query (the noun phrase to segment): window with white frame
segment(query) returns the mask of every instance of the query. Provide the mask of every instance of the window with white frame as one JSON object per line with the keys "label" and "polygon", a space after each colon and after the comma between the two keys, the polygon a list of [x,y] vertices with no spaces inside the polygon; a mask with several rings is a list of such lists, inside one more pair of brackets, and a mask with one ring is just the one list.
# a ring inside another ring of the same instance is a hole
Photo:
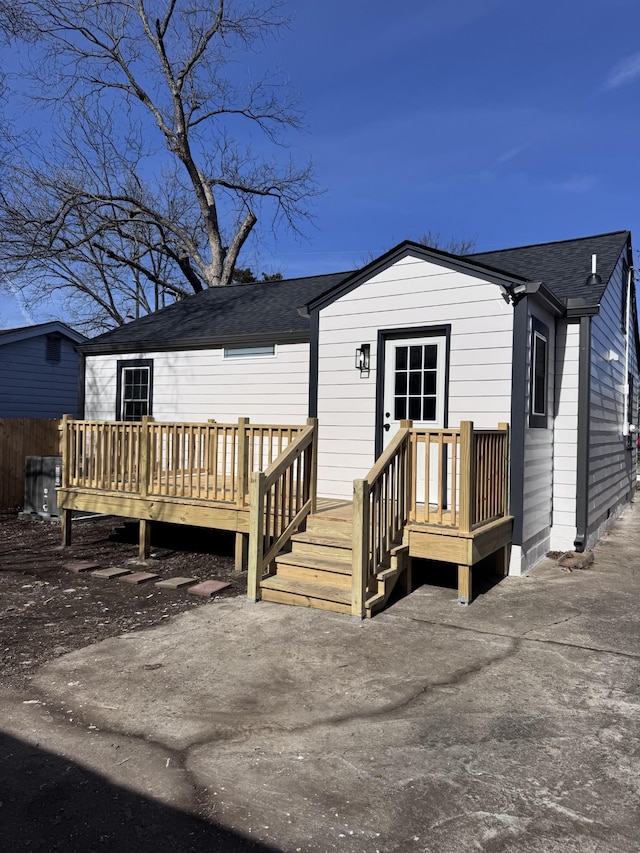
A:
{"label": "window with white frame", "polygon": [[228,347],[224,348],[224,359],[248,358],[263,357],[271,357],[275,356],[275,344],[270,345],[238,347]]}
{"label": "window with white frame", "polygon": [[118,361],[116,415],[116,420],[131,421],[139,421],[144,416],[150,416],[152,412],[153,361],[149,359],[140,359],[128,361]]}
{"label": "window with white frame", "polygon": [[531,343],[531,360],[529,410],[529,426],[535,428],[546,428],[548,415],[548,351],[549,331],[547,326],[542,323],[536,318],[532,316]]}

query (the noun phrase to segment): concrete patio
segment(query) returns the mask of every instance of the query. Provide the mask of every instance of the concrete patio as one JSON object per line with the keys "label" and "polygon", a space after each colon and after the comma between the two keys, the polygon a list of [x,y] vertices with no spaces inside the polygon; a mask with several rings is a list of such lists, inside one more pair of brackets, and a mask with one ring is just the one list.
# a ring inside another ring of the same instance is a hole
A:
{"label": "concrete patio", "polygon": [[[13,743],[11,779],[20,779],[21,760],[37,780],[39,755],[50,764],[46,790],[53,797],[76,797],[64,774],[89,773],[103,785],[101,808],[82,815],[104,850],[121,850],[136,819],[136,797],[155,810],[137,835],[138,850],[168,850],[152,835],[164,818],[188,813],[209,820],[188,826],[180,850],[206,850],[207,832],[228,850],[325,851],[504,851],[620,851],[637,852],[640,833],[640,646],[637,595],[640,576],[640,510],[634,504],[598,546],[589,569],[567,573],[548,559],[527,578],[506,578],[465,608],[456,603],[454,590],[425,585],[372,620],[360,621],[327,612],[233,599],[199,608],[160,627],[112,639],[57,659],[39,671],[31,696],[0,693],[3,728]],[[28,824],[42,802],[44,785],[11,785],[4,779],[0,816],[11,825]],[[36,820],[31,832],[15,840],[11,850],[75,850],[72,827]],[[129,823],[112,807],[110,798],[122,790],[131,798]]]}

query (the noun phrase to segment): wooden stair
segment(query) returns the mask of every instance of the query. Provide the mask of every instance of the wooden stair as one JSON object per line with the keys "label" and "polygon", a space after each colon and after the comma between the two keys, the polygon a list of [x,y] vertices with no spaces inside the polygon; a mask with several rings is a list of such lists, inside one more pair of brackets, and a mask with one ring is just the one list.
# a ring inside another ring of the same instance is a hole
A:
{"label": "wooden stair", "polygon": [[[307,518],[306,530],[292,535],[292,551],[277,556],[275,560],[276,573],[264,578],[261,583],[261,598],[266,601],[308,607],[346,614],[351,614],[352,560],[352,531],[351,504],[346,504],[338,510],[319,512]],[[367,593],[366,616],[370,617],[384,606],[398,578],[403,574],[407,579],[409,571],[408,545],[402,544],[393,549],[388,566],[379,572]]]}

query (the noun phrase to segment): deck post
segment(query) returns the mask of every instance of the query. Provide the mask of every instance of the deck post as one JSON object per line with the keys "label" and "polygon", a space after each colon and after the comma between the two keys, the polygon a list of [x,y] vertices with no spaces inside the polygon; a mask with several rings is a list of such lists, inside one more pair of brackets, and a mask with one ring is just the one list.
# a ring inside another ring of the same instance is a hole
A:
{"label": "deck post", "polygon": [[149,424],[153,422],[153,418],[149,416],[143,416],[141,420],[140,439],[138,481],[139,493],[142,498],[146,498],[148,494],[149,488],[150,459],[150,431]]}
{"label": "deck post", "polygon": [[355,480],[353,487],[353,534],[352,567],[352,615],[361,619],[365,616],[365,612],[369,553],[369,483],[365,480]]}
{"label": "deck post", "polygon": [[474,520],[474,475],[475,461],[473,451],[473,421],[461,421],[460,426],[460,483],[459,530],[463,533],[471,532]]}
{"label": "deck post", "polygon": [[502,481],[501,485],[502,489],[503,505],[503,518],[509,514],[509,441],[510,437],[509,432],[509,423],[501,422],[498,426],[499,430],[507,432],[504,440],[502,464],[503,466],[502,473]]}
{"label": "deck post", "polygon": [[150,539],[151,527],[150,521],[143,519],[139,519],[139,531],[138,554],[138,560],[147,560],[150,555],[150,547],[151,543]]}
{"label": "deck post", "polygon": [[72,511],[69,509],[62,509],[61,514],[61,541],[62,547],[67,547],[71,545],[72,537]]}
{"label": "deck post", "polygon": [[458,565],[458,602],[466,605],[470,603],[472,599],[472,567],[468,565]]}
{"label": "deck post", "polygon": [[[413,466],[412,453],[413,451],[411,439],[412,438],[409,434],[405,454],[404,477],[404,520],[405,524],[409,521],[412,510],[412,488]],[[411,430],[413,426],[413,421],[409,419],[404,419],[400,421],[400,429],[406,429]]]}
{"label": "deck post", "polygon": [[240,572],[244,570],[247,566],[248,554],[248,543],[247,534],[240,532],[236,532],[235,537],[235,571]]}
{"label": "deck post", "polygon": [[[60,451],[62,458],[61,481],[61,488],[64,489],[69,486],[70,478],[70,443],[69,438],[70,434],[69,423],[73,419],[71,415],[65,414],[61,418],[60,433]],[[66,509],[62,509],[61,514],[61,543],[62,547],[67,547],[71,545],[72,537],[72,515],[71,510]]]}
{"label": "deck post", "polygon": [[251,474],[250,501],[249,546],[247,589],[247,598],[254,603],[260,600],[261,592],[262,568],[264,549],[264,515],[265,477],[264,472],[256,471]]}
{"label": "deck post", "polygon": [[311,445],[311,465],[309,487],[309,494],[311,502],[310,514],[314,514],[317,510],[317,480],[318,458],[318,418],[307,418],[306,422],[308,426],[313,426],[314,430],[313,439]]}
{"label": "deck post", "polygon": [[[237,488],[236,502],[237,506],[242,507],[246,505],[246,495],[248,491],[248,463],[247,426],[249,419],[241,416],[238,420],[238,465]],[[237,541],[236,544],[236,568],[238,568],[237,563]]]}

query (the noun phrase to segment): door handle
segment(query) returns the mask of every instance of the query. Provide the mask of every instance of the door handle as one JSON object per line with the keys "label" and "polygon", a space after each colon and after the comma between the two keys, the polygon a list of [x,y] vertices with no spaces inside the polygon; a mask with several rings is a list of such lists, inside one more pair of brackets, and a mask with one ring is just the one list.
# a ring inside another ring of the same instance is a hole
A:
{"label": "door handle", "polygon": [[390,427],[390,425],[389,423],[385,423],[383,426],[383,428],[385,431],[389,431]]}

